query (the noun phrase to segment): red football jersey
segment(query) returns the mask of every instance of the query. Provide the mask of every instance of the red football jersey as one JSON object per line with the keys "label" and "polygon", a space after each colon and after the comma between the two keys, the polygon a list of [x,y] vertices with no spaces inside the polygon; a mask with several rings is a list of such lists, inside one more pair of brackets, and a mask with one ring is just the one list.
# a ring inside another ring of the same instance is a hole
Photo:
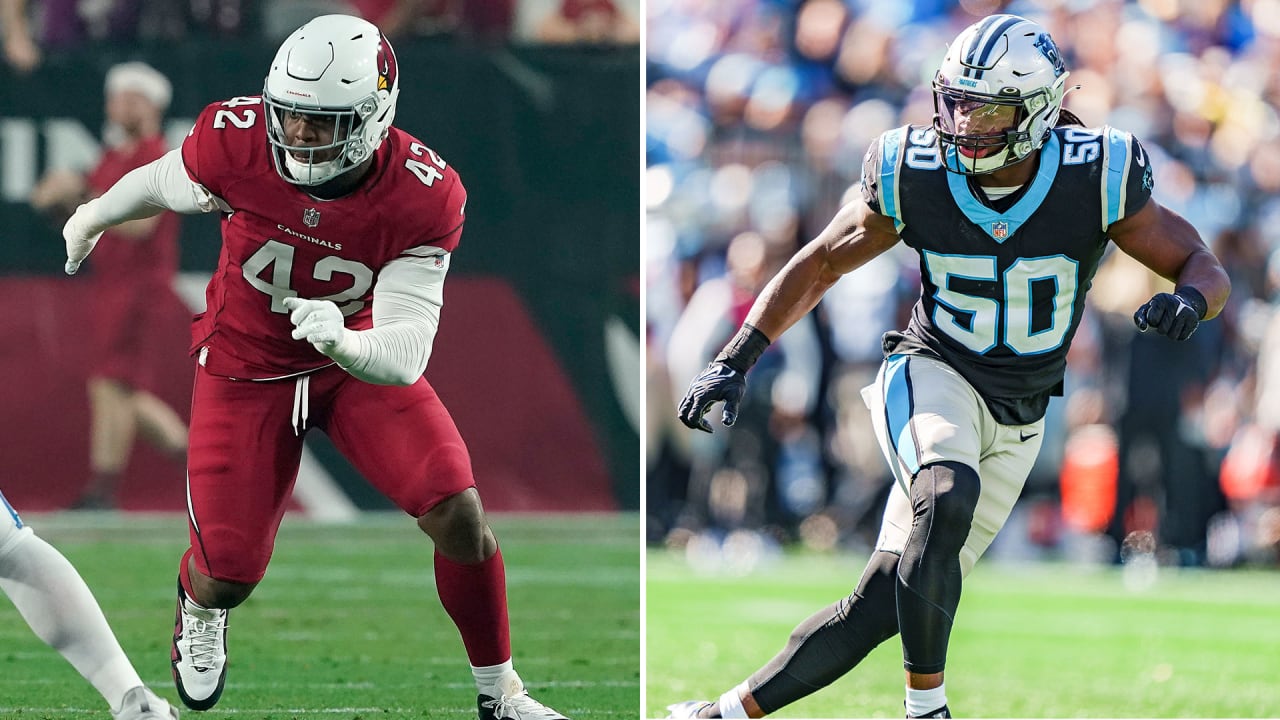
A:
{"label": "red football jersey", "polygon": [[452,251],[459,243],[467,194],[457,174],[432,150],[394,126],[374,155],[373,165],[357,190],[335,200],[318,200],[277,175],[266,133],[266,106],[256,97],[237,97],[205,108],[181,148],[188,175],[233,208],[222,220],[222,246],[218,267],[206,291],[207,309],[194,320],[192,353],[208,347],[205,367],[214,374],[245,379],[268,379],[312,370],[332,362],[304,340],[295,340],[283,299],[294,296],[335,301],[345,316],[348,329],[372,328],[372,290],[384,265],[428,245]]}
{"label": "red football jersey", "polygon": [[[170,211],[161,214],[153,231],[143,237],[126,237],[114,231],[107,231],[91,256],[89,261],[95,275],[109,282],[138,286],[169,285],[178,268],[179,254],[177,243],[180,223],[180,216]],[[129,171],[160,158],[168,150],[164,137],[158,135],[142,140],[127,150],[109,148],[86,180],[92,196],[100,196]]]}

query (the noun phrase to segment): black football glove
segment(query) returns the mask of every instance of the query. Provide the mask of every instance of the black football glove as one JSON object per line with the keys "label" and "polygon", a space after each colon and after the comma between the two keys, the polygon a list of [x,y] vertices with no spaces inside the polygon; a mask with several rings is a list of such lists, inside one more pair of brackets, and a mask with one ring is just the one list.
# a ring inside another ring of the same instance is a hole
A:
{"label": "black football glove", "polygon": [[1194,288],[1186,287],[1177,289],[1174,293],[1158,293],[1134,313],[1134,322],[1138,329],[1144,332],[1149,328],[1154,328],[1158,333],[1179,341],[1188,339],[1195,331],[1207,312],[1207,303],[1202,295]]}
{"label": "black football glove", "polygon": [[740,403],[746,389],[745,375],[721,361],[714,361],[691,382],[679,409],[679,418],[686,427],[712,433],[712,427],[703,417],[717,401],[724,401],[723,420],[725,426],[732,426],[736,421]]}

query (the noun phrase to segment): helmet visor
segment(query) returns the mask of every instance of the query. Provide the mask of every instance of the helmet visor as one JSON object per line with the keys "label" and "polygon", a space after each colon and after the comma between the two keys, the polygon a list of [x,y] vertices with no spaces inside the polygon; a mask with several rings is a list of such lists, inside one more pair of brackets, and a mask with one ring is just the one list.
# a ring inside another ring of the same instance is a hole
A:
{"label": "helmet visor", "polygon": [[940,92],[935,94],[936,127],[940,135],[957,146],[957,151],[968,157],[979,158],[995,154],[1008,144],[1010,133],[1016,130],[1021,120],[1022,108],[1020,101],[1009,102],[995,101],[986,97],[977,97]]}

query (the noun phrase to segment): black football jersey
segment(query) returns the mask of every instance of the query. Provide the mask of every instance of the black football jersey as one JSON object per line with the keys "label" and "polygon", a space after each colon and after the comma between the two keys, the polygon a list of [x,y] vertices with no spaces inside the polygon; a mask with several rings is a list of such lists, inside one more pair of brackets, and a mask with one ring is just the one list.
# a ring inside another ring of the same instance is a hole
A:
{"label": "black football jersey", "polygon": [[872,145],[865,157],[861,189],[864,200],[878,213],[893,218],[902,241],[920,254],[922,291],[906,330],[885,335],[885,353],[922,353],[937,356],[956,369],[979,392],[999,423],[1024,425],[1042,418],[1051,395],[1061,395],[1068,348],[1080,322],[1087,292],[1107,244],[1108,225],[1138,211],[1150,198],[1153,179],[1148,155],[1130,134],[1111,128],[1058,127],[1042,146],[1034,179],[1010,197],[989,202],[966,176],[946,171],[932,127],[905,126],[884,133]]}

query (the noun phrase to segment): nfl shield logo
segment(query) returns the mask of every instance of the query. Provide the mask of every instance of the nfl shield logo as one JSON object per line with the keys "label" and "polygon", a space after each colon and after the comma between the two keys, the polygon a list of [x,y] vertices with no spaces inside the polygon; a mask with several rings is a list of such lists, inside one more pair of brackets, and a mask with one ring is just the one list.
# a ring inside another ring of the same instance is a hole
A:
{"label": "nfl shield logo", "polygon": [[1004,221],[992,223],[992,237],[995,239],[1006,239],[1009,233],[1009,227],[1008,222]]}
{"label": "nfl shield logo", "polygon": [[304,223],[307,227],[314,228],[317,226],[320,220],[320,214],[318,210],[314,208],[309,208],[304,211],[302,217]]}

